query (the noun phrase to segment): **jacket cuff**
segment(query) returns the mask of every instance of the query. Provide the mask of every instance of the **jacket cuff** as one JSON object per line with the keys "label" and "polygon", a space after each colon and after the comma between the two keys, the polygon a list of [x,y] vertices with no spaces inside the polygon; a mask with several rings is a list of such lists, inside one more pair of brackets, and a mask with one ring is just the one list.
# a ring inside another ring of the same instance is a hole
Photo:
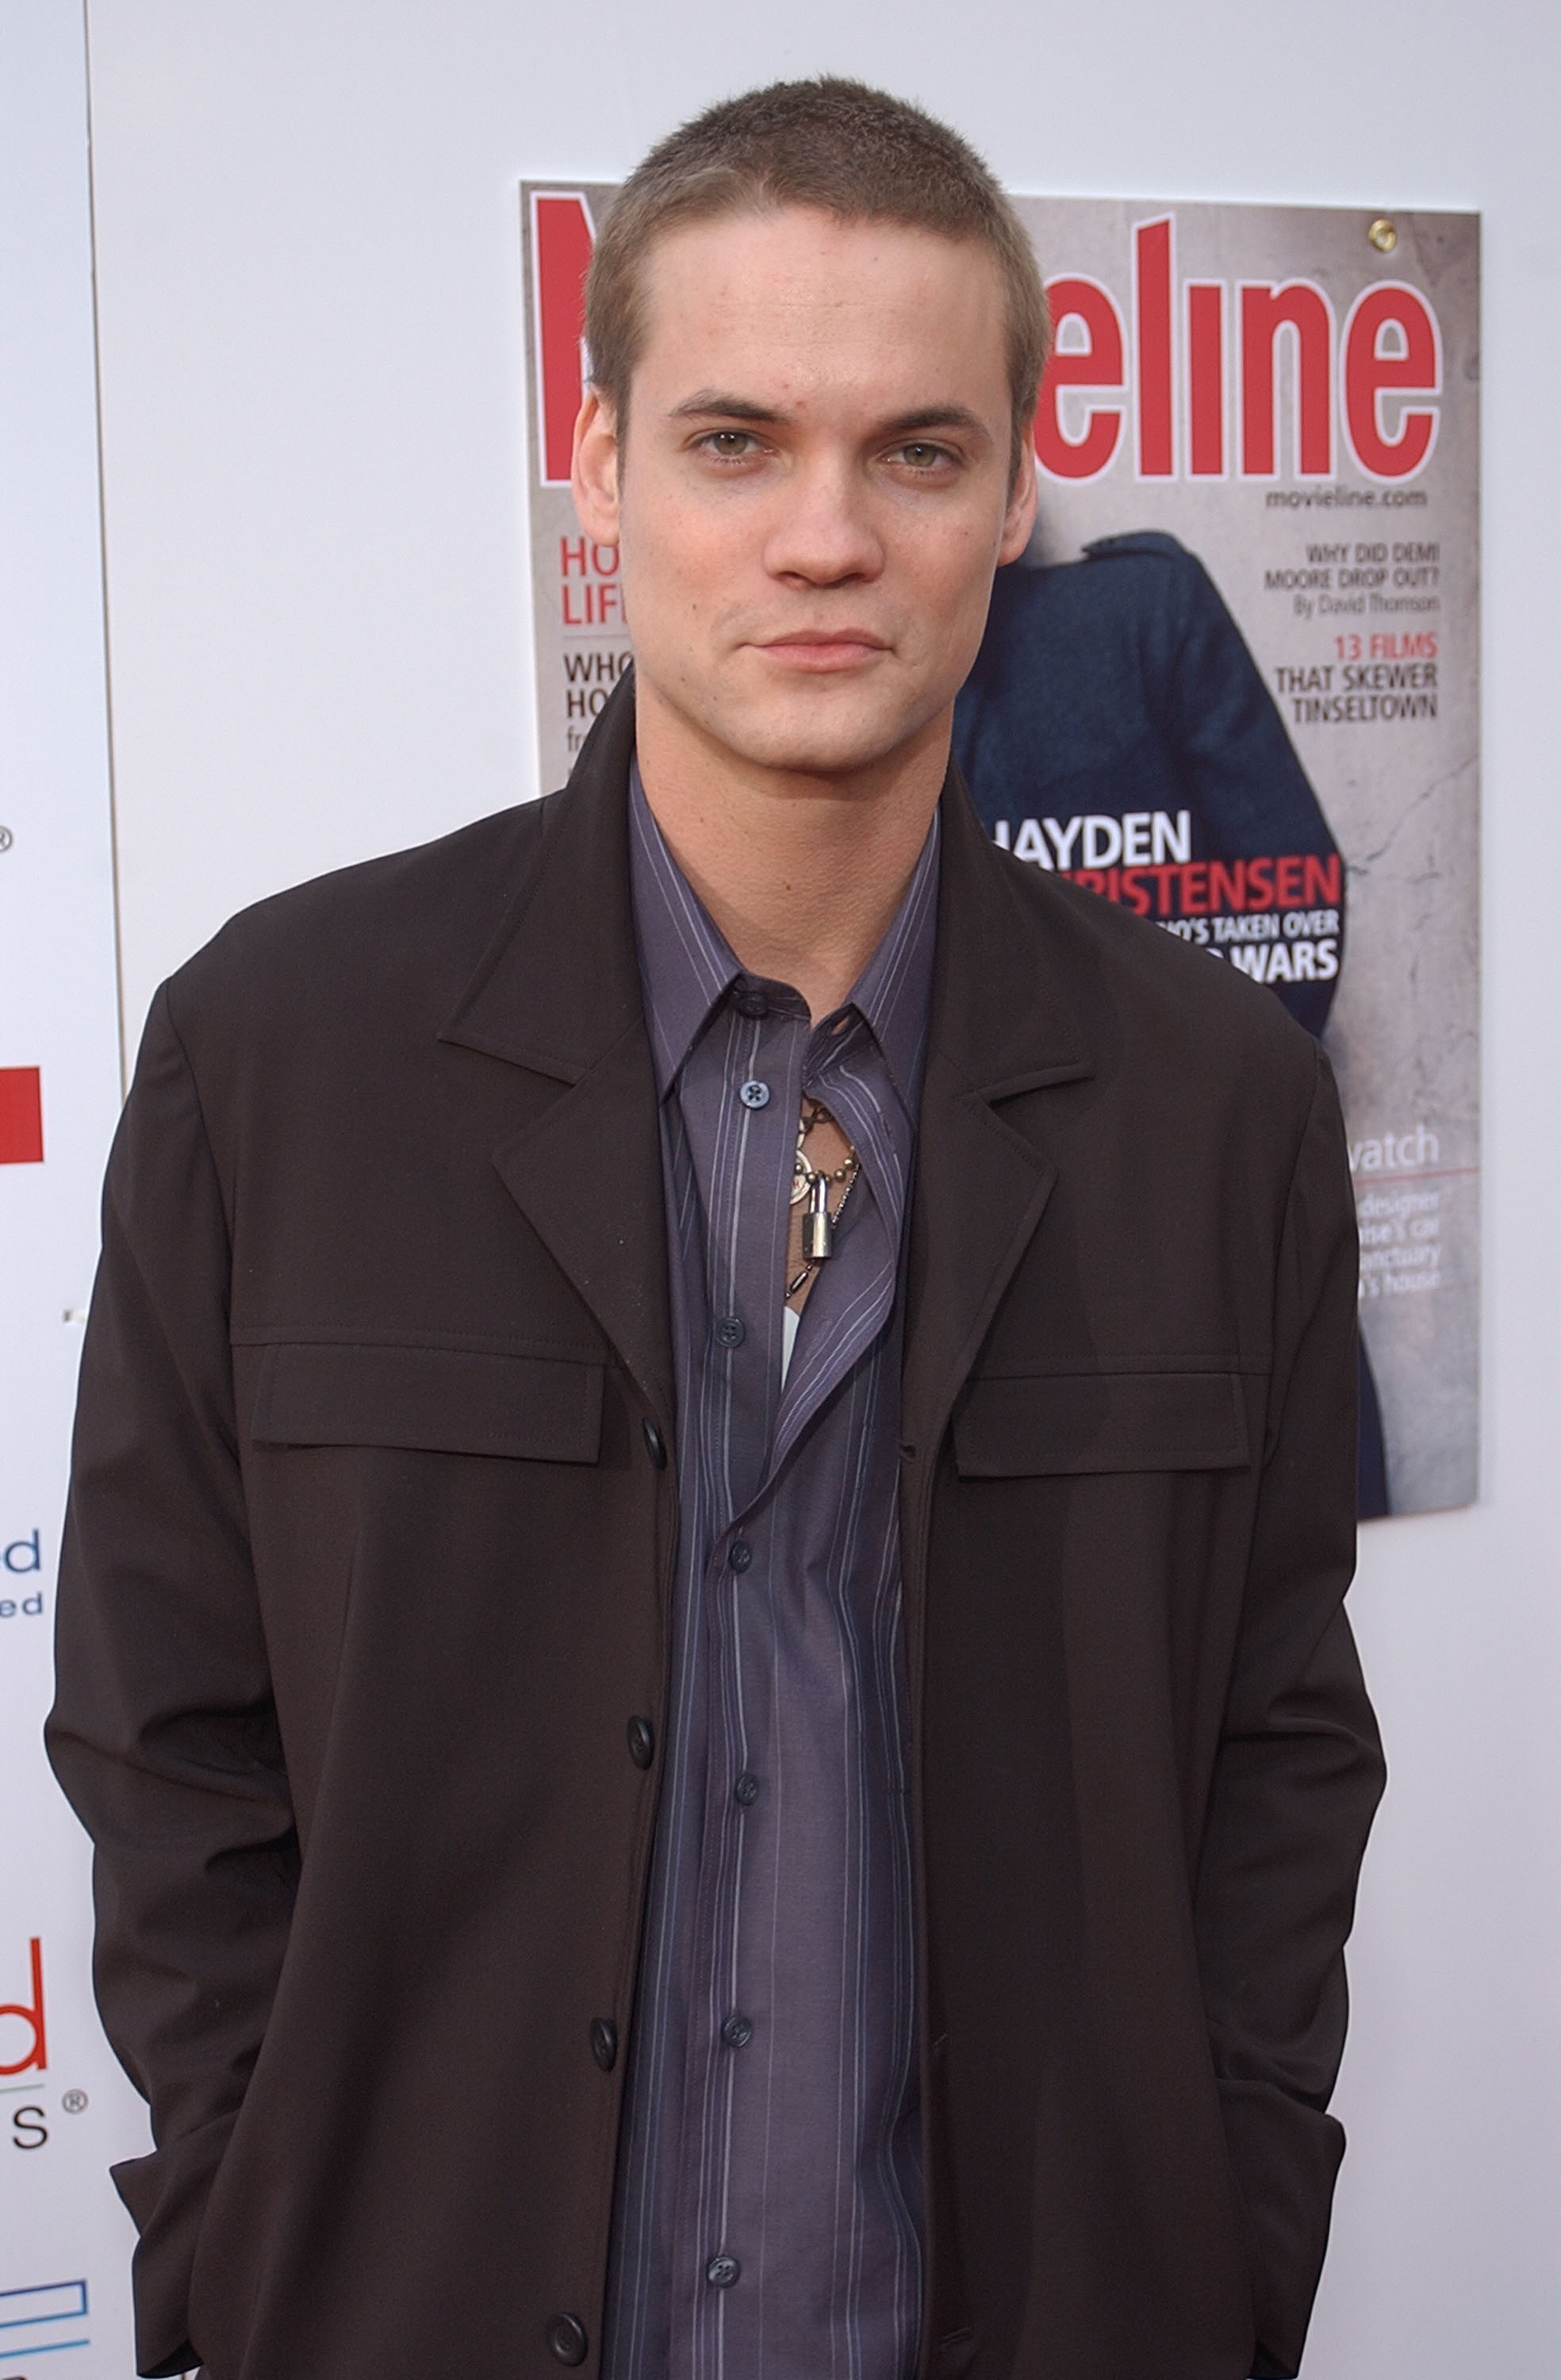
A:
{"label": "jacket cuff", "polygon": [[1226,2134],[1246,2233],[1257,2343],[1252,2380],[1292,2380],[1298,2371],[1327,2242],[1333,2191],[1344,2146],[1343,2130],[1335,2119],[1266,2082],[1221,2081],[1218,2087]]}
{"label": "jacket cuff", "polygon": [[234,2128],[236,2117],[229,2113],[146,2155],[113,2168],[111,2176],[140,2235],[132,2261],[137,2371],[148,2380],[159,2380],[195,2370],[201,2359],[189,2338],[189,2292],[200,2231],[212,2185]]}

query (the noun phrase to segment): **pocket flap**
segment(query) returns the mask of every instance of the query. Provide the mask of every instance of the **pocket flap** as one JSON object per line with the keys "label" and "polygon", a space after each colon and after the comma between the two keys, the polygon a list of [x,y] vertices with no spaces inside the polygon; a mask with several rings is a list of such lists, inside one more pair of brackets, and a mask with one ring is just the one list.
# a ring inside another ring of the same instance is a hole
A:
{"label": "pocket flap", "polygon": [[390,1447],[561,1462],[594,1463],[599,1449],[604,1366],[595,1364],[466,1349],[355,1343],[278,1343],[266,1349],[250,1433],[256,1442],[272,1445]]}
{"label": "pocket flap", "polygon": [[1216,1372],[1056,1375],[973,1379],[953,1427],[956,1464],[961,1475],[978,1477],[1235,1468],[1248,1461],[1248,1436],[1240,1374]]}

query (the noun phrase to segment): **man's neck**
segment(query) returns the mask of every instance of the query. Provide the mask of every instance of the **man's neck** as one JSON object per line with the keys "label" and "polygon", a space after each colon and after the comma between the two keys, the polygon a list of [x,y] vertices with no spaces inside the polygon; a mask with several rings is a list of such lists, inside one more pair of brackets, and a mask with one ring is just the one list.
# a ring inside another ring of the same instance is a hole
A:
{"label": "man's neck", "polygon": [[818,777],[750,766],[711,754],[642,694],[636,722],[637,759],[647,799],[677,864],[746,971],[788,983],[802,995],[816,1021],[844,1002],[887,931],[921,854],[947,770],[950,722],[947,714],[906,753],[848,778]]}

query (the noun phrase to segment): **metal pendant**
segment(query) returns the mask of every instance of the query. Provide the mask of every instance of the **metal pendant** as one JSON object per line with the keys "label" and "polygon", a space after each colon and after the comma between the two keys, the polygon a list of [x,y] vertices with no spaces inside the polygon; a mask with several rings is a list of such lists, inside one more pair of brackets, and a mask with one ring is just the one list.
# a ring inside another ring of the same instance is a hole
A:
{"label": "metal pendant", "polygon": [[832,1255],[834,1225],[829,1208],[829,1181],[820,1173],[812,1183],[807,1211],[803,1218],[802,1235],[803,1255],[807,1260],[821,1261]]}

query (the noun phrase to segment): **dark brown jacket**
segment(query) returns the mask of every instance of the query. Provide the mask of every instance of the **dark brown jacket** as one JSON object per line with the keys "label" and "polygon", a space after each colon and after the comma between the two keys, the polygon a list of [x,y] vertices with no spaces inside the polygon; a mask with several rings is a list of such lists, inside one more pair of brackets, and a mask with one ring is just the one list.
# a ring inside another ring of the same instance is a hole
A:
{"label": "dark brown jacket", "polygon": [[[608,708],[566,793],[284,895],[237,918],[158,996],[110,1172],[61,1593],[54,1765],[98,1844],[99,1990],[110,2034],[153,2107],[158,2150],[117,2175],[135,2220],[140,2369],[166,2374],[200,2355],[214,2380],[542,2380],[581,2329],[595,2370],[623,2068],[593,2056],[593,2019],[628,2032],[659,1767],[676,1475],[658,1122],[629,912],[623,791],[633,728],[629,688]],[[1244,977],[991,847],[955,778],[947,789],[937,976],[911,1224],[902,1410],[903,1513],[929,2163],[926,2380],[1228,2380],[1295,2370],[1323,2250],[1341,2133],[1325,2111],[1345,2026],[1342,1949],[1381,1761],[1340,1600],[1351,1568],[1355,1243],[1336,1094],[1313,1043]]]}

